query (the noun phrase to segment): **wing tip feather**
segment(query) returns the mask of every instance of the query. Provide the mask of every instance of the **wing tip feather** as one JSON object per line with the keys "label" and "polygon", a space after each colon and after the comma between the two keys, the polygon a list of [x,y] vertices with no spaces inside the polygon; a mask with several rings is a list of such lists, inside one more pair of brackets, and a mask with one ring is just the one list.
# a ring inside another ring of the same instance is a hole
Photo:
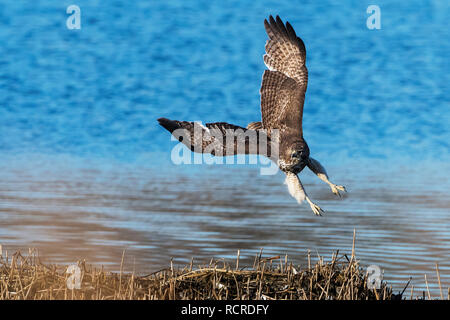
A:
{"label": "wing tip feather", "polygon": [[172,133],[174,131],[180,127],[176,120],[171,120],[163,117],[157,119],[160,125],[170,132]]}

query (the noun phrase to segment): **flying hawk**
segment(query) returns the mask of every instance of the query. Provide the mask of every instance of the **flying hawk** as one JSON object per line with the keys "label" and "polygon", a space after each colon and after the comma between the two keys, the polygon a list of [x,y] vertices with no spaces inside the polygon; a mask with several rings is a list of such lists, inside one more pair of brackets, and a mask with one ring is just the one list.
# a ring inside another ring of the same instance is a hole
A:
{"label": "flying hawk", "polygon": [[[304,43],[296,34],[289,22],[283,23],[279,17],[274,18],[270,16],[269,21],[264,20],[265,29],[269,38],[265,46],[264,62],[269,70],[264,70],[260,92],[262,121],[251,123],[245,128],[223,122],[213,123],[208,123],[204,126],[193,122],[171,120],[164,118],[158,119],[159,123],[193,151],[203,153],[210,153],[216,156],[226,156],[238,154],[262,154],[273,160],[286,175],[286,182],[290,194],[300,203],[306,200],[315,214],[320,216],[323,211],[319,206],[312,202],[306,193],[297,175],[306,167],[313,171],[318,177],[329,185],[333,193],[340,196],[339,191],[346,191],[344,187],[330,182],[325,169],[318,161],[310,157],[310,150],[303,136],[302,127],[302,120],[303,108],[308,79],[308,72],[305,65],[306,57],[306,51]],[[183,137],[176,133],[178,128],[187,132]],[[231,131],[233,138],[231,144],[228,135]],[[253,133],[256,139],[249,138]]]}

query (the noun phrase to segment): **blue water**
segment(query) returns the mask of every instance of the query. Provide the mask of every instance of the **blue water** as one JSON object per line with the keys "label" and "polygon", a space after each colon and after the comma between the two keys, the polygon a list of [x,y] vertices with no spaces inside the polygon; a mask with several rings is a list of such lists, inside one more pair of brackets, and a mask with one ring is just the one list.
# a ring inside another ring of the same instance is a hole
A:
{"label": "blue water", "polygon": [[167,134],[156,125],[156,117],[209,121],[227,121],[241,125],[259,119],[259,87],[264,66],[262,59],[266,37],[262,22],[271,12],[290,21],[307,46],[309,77],[304,120],[305,136],[315,153],[347,157],[380,158],[403,157],[416,160],[449,159],[449,93],[450,73],[449,60],[450,46],[448,32],[449,4],[445,1],[422,2],[378,1],[382,14],[382,30],[366,29],[367,1],[348,1],[341,5],[314,1],[299,3],[288,1],[228,2],[208,1],[195,2],[179,1],[77,1],[82,15],[82,30],[67,30],[65,9],[71,2],[42,1],[26,5],[19,1],[2,4],[0,19],[0,107],[0,152],[5,153],[63,153],[131,160],[148,151],[167,150]]}
{"label": "blue water", "polygon": [[[326,252],[349,249],[354,227],[360,232],[360,258],[385,266],[387,276],[401,288],[411,274],[417,274],[417,286],[423,288],[423,273],[433,276],[435,261],[440,264],[442,280],[450,287],[450,202],[449,197],[450,123],[450,40],[448,34],[450,7],[448,1],[376,1],[381,10],[381,30],[369,30],[366,25],[368,1],[202,1],[48,1],[30,2],[12,1],[0,4],[0,244],[12,248],[39,247],[50,260],[66,263],[84,255],[99,263],[116,265],[125,246],[134,253],[135,263],[146,271],[149,262],[156,268],[167,263],[172,255],[182,264],[194,256],[206,259],[211,256],[230,257],[239,249],[248,250],[249,262],[261,246],[275,254],[287,252],[301,263],[307,249]],[[170,152],[175,144],[155,120],[160,117],[208,122],[224,121],[243,126],[259,119],[259,89],[264,65],[262,59],[266,37],[262,21],[272,13],[290,22],[306,44],[309,79],[302,126],[313,157],[321,160],[336,182],[346,184],[350,192],[343,200],[336,200],[326,187],[310,174],[304,172],[307,191],[328,213],[322,220],[313,216],[306,206],[298,206],[287,193],[282,175],[260,177],[256,166],[174,166],[170,161]],[[66,8],[73,3],[81,8],[81,30],[68,30]],[[63,249],[57,245],[63,241],[79,243]]]}

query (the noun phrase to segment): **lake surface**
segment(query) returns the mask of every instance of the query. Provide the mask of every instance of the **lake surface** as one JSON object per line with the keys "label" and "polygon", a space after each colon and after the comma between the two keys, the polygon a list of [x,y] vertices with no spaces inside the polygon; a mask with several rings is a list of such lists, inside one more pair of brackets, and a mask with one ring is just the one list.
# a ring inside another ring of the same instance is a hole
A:
{"label": "lake surface", "polygon": [[[29,6],[14,1],[3,5],[0,14],[0,191],[0,244],[9,252],[36,247],[45,262],[70,264],[80,259],[117,271],[125,249],[125,270],[146,274],[168,266],[172,257],[176,265],[186,264],[194,257],[197,264],[205,264],[212,258],[224,258],[232,264],[239,249],[242,265],[251,265],[262,247],[264,256],[288,255],[295,264],[305,266],[307,250],[329,259],[334,251],[351,254],[353,230],[357,232],[356,253],[363,266],[378,265],[395,291],[402,290],[411,275],[417,294],[426,289],[424,279],[426,273],[433,297],[439,295],[435,266],[438,262],[443,287],[450,287],[450,134],[449,130],[450,48],[447,23],[450,11],[448,2],[378,1],[382,15],[382,30],[366,29],[368,1],[349,1],[342,5],[309,1],[301,4],[266,1],[255,2],[115,1],[77,1],[82,17],[82,30],[67,30],[66,25],[68,3],[41,2]],[[315,217],[306,204],[299,205],[288,194],[283,175],[260,176],[260,165],[174,165],[170,156],[175,143],[156,121],[157,117],[208,122],[225,121],[243,126],[259,119],[259,87],[264,66],[262,60],[266,38],[262,21],[271,13],[290,21],[307,46],[309,81],[304,111],[304,133],[313,157],[321,161],[335,183],[346,185],[348,192],[341,200],[331,193],[327,185],[306,170],[299,175],[310,197],[326,211],[323,217]]]}

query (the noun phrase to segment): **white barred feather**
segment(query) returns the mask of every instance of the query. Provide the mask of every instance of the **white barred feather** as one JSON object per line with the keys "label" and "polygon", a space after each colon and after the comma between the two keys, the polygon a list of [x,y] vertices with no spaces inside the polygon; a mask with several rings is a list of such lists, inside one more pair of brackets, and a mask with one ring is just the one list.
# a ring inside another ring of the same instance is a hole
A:
{"label": "white barred feather", "polygon": [[289,192],[291,196],[295,198],[300,205],[306,198],[306,194],[301,183],[301,182],[296,174],[288,172],[286,172],[286,176],[285,183],[288,187]]}

